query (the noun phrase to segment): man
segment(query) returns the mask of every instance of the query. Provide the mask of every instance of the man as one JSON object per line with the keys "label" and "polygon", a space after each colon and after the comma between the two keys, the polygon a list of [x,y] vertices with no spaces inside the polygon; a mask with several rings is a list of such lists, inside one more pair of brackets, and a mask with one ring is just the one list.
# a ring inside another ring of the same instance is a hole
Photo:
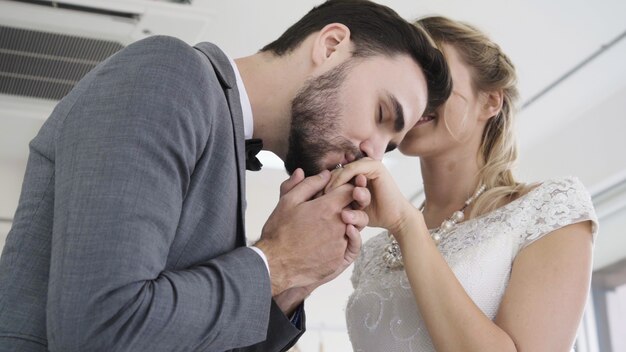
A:
{"label": "man", "polygon": [[[367,224],[366,214],[359,209],[369,204],[369,195],[362,177],[327,194],[319,195],[329,179],[329,170],[365,155],[378,159],[396,144],[429,106],[445,100],[451,88],[445,62],[422,34],[387,8],[366,1],[330,1],[311,11],[280,38],[256,54],[233,62],[213,44],[203,43],[194,48],[170,37],[154,37],[132,44],[94,69],[60,102],[33,142],[20,203],[0,263],[0,350],[41,351],[218,351],[234,349],[272,351],[289,349],[304,330],[303,300],[312,290],[336,276],[352,262],[361,245],[358,230]],[[291,176],[281,187],[281,198],[254,248],[245,247],[244,139],[261,137],[264,147],[284,159]]]}

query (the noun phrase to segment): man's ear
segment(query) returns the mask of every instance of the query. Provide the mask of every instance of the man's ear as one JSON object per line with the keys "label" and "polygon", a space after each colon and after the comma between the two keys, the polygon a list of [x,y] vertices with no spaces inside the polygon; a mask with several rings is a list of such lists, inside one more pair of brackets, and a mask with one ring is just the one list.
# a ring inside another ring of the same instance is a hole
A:
{"label": "man's ear", "polygon": [[343,57],[351,56],[351,46],[350,31],[348,27],[339,23],[332,23],[327,25],[319,31],[314,39],[312,54],[312,60],[315,65],[318,66],[322,65],[330,60],[336,61]]}
{"label": "man's ear", "polygon": [[497,90],[484,93],[484,102],[482,112],[479,118],[481,120],[487,120],[493,117],[498,115],[502,108],[503,102],[503,90]]}

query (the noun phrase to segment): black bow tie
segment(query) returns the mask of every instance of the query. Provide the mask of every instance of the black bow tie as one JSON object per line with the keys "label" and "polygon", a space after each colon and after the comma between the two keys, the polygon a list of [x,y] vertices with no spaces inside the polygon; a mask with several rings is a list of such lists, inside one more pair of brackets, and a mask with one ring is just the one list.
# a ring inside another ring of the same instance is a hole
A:
{"label": "black bow tie", "polygon": [[261,149],[262,151],[263,144],[261,139],[248,139],[245,141],[246,157],[246,169],[252,171],[258,171],[262,168],[262,164],[256,156]]}

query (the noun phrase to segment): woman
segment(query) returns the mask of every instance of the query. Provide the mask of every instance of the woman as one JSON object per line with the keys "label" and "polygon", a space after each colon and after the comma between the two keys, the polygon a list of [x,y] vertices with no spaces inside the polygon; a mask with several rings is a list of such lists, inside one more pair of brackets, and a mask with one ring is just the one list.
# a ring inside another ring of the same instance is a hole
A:
{"label": "woman", "polygon": [[512,177],[511,168],[517,156],[513,135],[513,104],[517,96],[515,71],[510,61],[493,42],[473,27],[441,17],[430,17],[418,21],[417,25],[425,29],[442,49],[449,63],[453,81],[453,93],[444,105],[421,119],[407,135],[399,147],[404,154],[420,157],[425,196],[423,206],[416,210],[402,195],[381,163],[368,158],[352,163],[334,172],[328,188],[333,188],[360,174],[366,175],[372,192],[372,205],[367,209],[371,226],[385,227],[390,232],[378,235],[365,244],[356,263],[352,279],[355,290],[348,302],[347,321],[353,347],[357,351],[565,351],[572,348],[583,311],[590,283],[593,240],[597,230],[597,222],[588,193],[576,178],[560,178],[533,185],[520,184]]}

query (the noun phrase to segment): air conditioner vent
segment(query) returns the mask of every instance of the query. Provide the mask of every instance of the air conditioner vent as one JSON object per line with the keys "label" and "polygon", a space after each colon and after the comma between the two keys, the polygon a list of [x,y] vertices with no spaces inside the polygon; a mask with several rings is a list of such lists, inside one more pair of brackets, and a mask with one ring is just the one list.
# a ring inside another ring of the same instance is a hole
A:
{"label": "air conditioner vent", "polygon": [[59,34],[4,26],[0,26],[0,93],[21,96],[58,100],[65,96],[82,77],[100,62],[124,47],[121,43],[106,40]]}
{"label": "air conditioner vent", "polygon": [[130,12],[118,11],[113,10],[75,4],[61,2],[57,1],[49,0],[11,0],[15,2],[23,3],[58,9],[64,9],[82,12],[85,13],[89,13],[112,16],[120,18],[137,19],[138,15],[135,13]]}

